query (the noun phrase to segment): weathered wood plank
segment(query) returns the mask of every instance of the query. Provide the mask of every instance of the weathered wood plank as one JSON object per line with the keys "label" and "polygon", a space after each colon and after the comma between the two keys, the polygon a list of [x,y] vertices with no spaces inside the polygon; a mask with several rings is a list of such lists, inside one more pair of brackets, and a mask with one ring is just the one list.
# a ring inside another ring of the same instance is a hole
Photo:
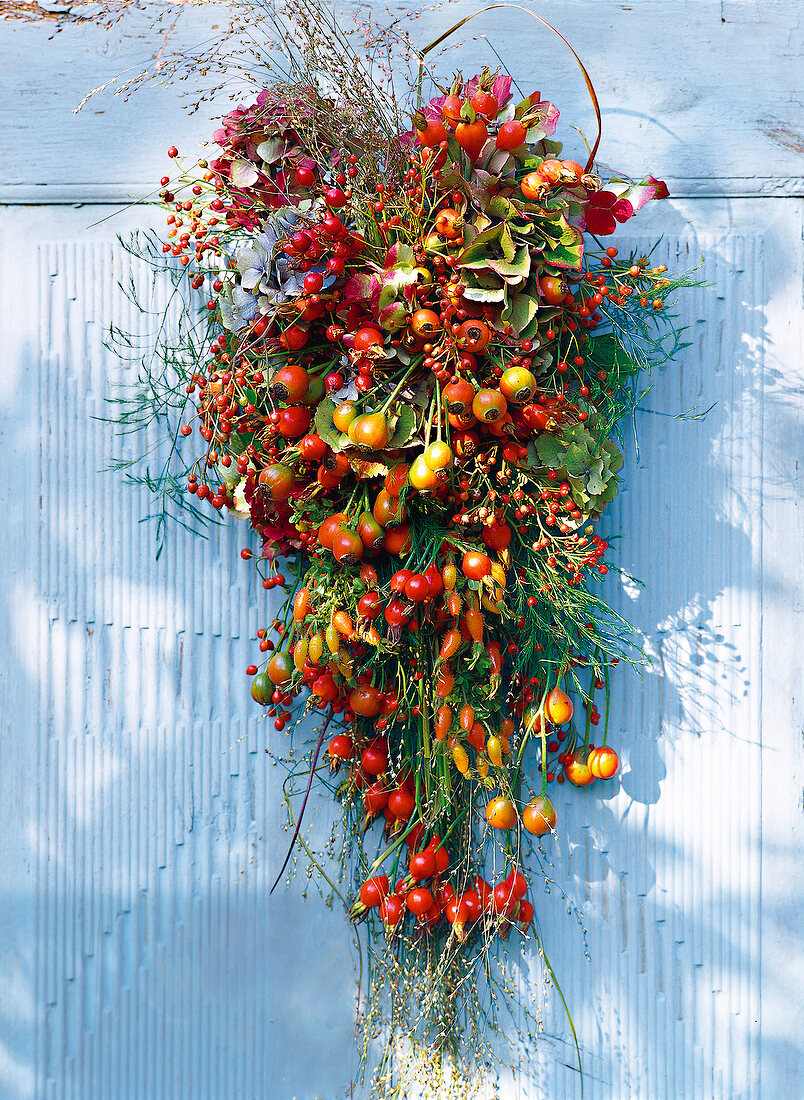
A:
{"label": "weathered wood plank", "polygon": [[[802,195],[802,6],[771,0],[640,0],[632,5],[606,0],[547,0],[534,8],[571,39],[593,76],[605,117],[601,161],[636,175],[646,169],[667,180],[676,196]],[[0,165],[0,199],[23,202],[115,201],[149,192],[163,169],[166,148],[174,142],[189,150],[210,135],[212,118],[228,108],[224,97],[192,118],[183,115],[175,88],[153,87],[140,91],[127,103],[109,93],[91,100],[77,118],[71,112],[89,90],[121,72],[135,72],[148,58],[156,37],[144,16],[133,16],[109,31],[74,22],[53,37],[53,25],[0,24],[6,62],[0,73],[0,126],[4,135],[4,156]],[[508,67],[528,91],[534,83],[561,106],[566,121],[591,133],[592,115],[579,74],[565,48],[545,30],[515,11],[483,14],[455,38],[466,46],[444,54],[444,66],[471,70],[480,61],[497,62],[482,37],[487,35]],[[215,23],[226,20],[223,10],[204,5],[183,13],[173,39],[184,47],[206,39]],[[416,42],[425,43],[476,6],[463,1],[423,17],[411,28]],[[391,5],[395,13],[415,7],[407,0]],[[564,135],[577,146],[577,138],[565,127]]]}

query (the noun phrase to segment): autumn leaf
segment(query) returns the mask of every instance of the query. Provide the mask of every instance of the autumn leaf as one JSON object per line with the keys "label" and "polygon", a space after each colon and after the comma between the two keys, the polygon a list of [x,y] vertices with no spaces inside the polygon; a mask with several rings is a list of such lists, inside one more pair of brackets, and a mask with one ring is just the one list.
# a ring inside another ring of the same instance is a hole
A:
{"label": "autumn leaf", "polygon": [[251,187],[259,181],[259,173],[255,167],[251,162],[244,159],[236,159],[232,161],[230,172],[230,178],[232,183],[235,187],[243,189]]}

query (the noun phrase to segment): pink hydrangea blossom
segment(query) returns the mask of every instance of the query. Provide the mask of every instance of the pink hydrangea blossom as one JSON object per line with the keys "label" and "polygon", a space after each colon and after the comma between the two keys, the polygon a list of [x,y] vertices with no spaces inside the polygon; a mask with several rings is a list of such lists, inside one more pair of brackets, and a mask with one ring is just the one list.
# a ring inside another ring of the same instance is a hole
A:
{"label": "pink hydrangea blossom", "polygon": [[634,215],[634,208],[628,199],[619,199],[612,191],[602,190],[592,194],[585,213],[586,231],[599,235],[609,235],[614,233],[618,223],[624,223]]}

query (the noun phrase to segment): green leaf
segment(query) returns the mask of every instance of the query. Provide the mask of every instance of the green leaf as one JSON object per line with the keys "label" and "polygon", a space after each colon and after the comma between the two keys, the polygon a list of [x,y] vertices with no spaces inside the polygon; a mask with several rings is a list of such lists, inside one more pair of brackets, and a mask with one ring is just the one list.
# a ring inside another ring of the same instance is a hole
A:
{"label": "green leaf", "polygon": [[500,195],[495,195],[489,202],[486,208],[490,216],[506,219],[516,213],[516,208],[510,200]]}
{"label": "green leaf", "polygon": [[516,249],[511,232],[507,224],[503,224],[500,231],[500,243],[503,255],[509,262],[513,261],[516,253]]}
{"label": "green leaf", "polygon": [[570,483],[572,491],[572,498],[585,510],[590,503],[590,498],[586,491],[586,486],[584,480],[578,477],[572,476],[568,474],[567,479]]}
{"label": "green leaf", "polygon": [[511,325],[515,335],[519,336],[524,329],[535,319],[538,311],[538,302],[528,294],[521,293],[514,296],[502,312],[501,319],[507,324]]}
{"label": "green leaf", "polygon": [[569,224],[564,216],[562,215],[559,223],[562,229],[561,244],[570,244],[577,240],[580,234],[580,230]]}
{"label": "green leaf", "polygon": [[465,296],[473,300],[483,302],[500,302],[505,300],[506,287],[497,275],[487,270],[472,270],[467,271],[464,280],[466,287]]}
{"label": "green leaf", "polygon": [[596,498],[595,505],[601,513],[605,505],[613,501],[616,497],[619,491],[619,479],[614,475],[608,482],[603,492]]}
{"label": "green leaf", "polygon": [[568,426],[563,433],[566,440],[586,446],[591,453],[596,449],[596,439],[590,430],[581,423]]}
{"label": "green leaf", "polygon": [[498,250],[487,247],[498,244],[503,227],[499,225],[494,225],[478,234],[472,242],[457,258],[455,267],[482,268],[486,266],[489,253]]}
{"label": "green leaf", "polygon": [[582,265],[583,247],[582,237],[579,231],[577,240],[571,244],[558,244],[554,248],[544,251],[541,256],[542,262],[555,268],[580,271]]}
{"label": "green leaf", "polygon": [[393,300],[387,305],[378,310],[378,316],[381,326],[387,331],[393,332],[397,331],[404,326],[408,315],[408,308],[404,303]]}
{"label": "green leaf", "polygon": [[402,405],[399,410],[399,415],[388,442],[386,450],[393,450],[401,448],[409,441],[416,430],[417,424],[414,409],[409,405]]}
{"label": "green leaf", "polygon": [[244,452],[249,444],[253,442],[253,433],[235,433],[230,436],[228,444],[228,448],[234,455],[238,456]]}
{"label": "green leaf", "polygon": [[334,426],[333,417],[336,405],[332,398],[328,396],[319,404],[314,417],[314,425],[319,436],[336,452],[341,451],[341,432]]}
{"label": "green leaf", "polygon": [[521,247],[511,261],[494,259],[488,259],[488,267],[498,275],[505,279],[512,277],[520,279],[526,278],[530,272],[530,257],[527,245]]}
{"label": "green leaf", "polygon": [[543,208],[537,221],[538,229],[541,234],[543,234],[548,241],[560,242],[564,232],[564,221],[562,210],[546,211]]}
{"label": "green leaf", "polygon": [[[537,335],[540,324],[543,319],[541,312],[537,312],[526,326],[521,331],[519,335],[522,341],[532,339]],[[540,356],[536,355],[532,355],[532,363],[543,369],[547,369],[552,363],[552,356],[548,352]]]}
{"label": "green leaf", "polygon": [[565,463],[567,469],[570,474],[574,476],[587,476],[594,463],[592,456],[589,450],[585,445],[577,443],[571,443],[566,452]]}
{"label": "green leaf", "polygon": [[448,134],[448,151],[449,159],[452,163],[447,171],[442,177],[440,184],[443,184],[444,178],[450,178],[453,167],[460,178],[460,167],[463,151],[456,138],[453,131]]}
{"label": "green leaf", "polygon": [[375,308],[379,311],[383,309],[387,306],[396,301],[397,297],[396,287],[392,284],[387,284],[382,287],[378,296]]}
{"label": "green leaf", "polygon": [[581,231],[570,225],[561,211],[556,211],[541,220],[539,227],[549,239],[555,242],[542,253],[541,259],[543,263],[559,268],[580,270],[583,251],[583,241]]}
{"label": "green leaf", "polygon": [[598,496],[604,492],[608,478],[604,480],[603,476],[604,472],[604,463],[602,458],[593,463],[589,471],[586,483],[586,488],[589,495],[593,497]]}
{"label": "green leaf", "polygon": [[624,463],[624,457],[612,439],[607,439],[603,445],[605,451],[608,456],[607,466],[614,474],[621,469]]}
{"label": "green leaf", "polygon": [[562,439],[554,434],[545,432],[538,436],[535,442],[537,452],[542,463],[552,469],[557,469],[563,466],[566,448]]}
{"label": "green leaf", "polygon": [[[459,167],[460,162],[458,158],[456,164],[455,160],[444,169],[439,184],[446,190],[450,190],[459,189],[469,193],[469,186],[462,176]],[[455,150],[460,151],[456,141],[452,137],[450,140],[450,147],[454,146]]]}
{"label": "green leaf", "polygon": [[543,239],[533,239],[533,235],[535,231],[535,226],[531,223],[521,227],[519,223],[508,223],[512,225],[512,230],[519,236],[530,236],[531,238],[528,242],[529,249],[532,254],[540,253],[545,249],[546,245]]}
{"label": "green leaf", "polygon": [[478,213],[471,223],[466,224],[463,231],[464,240],[467,242],[467,246],[473,242],[480,232],[485,231],[492,224],[491,219],[483,213]]}
{"label": "green leaf", "polygon": [[593,495],[588,492],[589,484],[582,479],[569,476],[568,479],[572,487],[573,498],[579,504],[582,511],[587,514],[590,519],[594,519],[600,516],[607,505],[615,499],[619,490],[619,482],[616,476],[611,476],[601,491]]}
{"label": "green leaf", "polygon": [[530,440],[527,445],[527,455],[523,463],[523,467],[531,469],[540,467],[545,464],[543,463],[538,454],[537,448],[533,440]]}

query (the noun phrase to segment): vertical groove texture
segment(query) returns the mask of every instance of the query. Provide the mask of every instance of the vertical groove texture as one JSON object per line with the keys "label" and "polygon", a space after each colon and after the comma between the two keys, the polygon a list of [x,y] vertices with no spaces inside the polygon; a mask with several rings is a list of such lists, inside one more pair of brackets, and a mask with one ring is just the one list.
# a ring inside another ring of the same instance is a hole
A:
{"label": "vertical groove texture", "polygon": [[[0,1095],[11,1100],[286,1100],[342,1096],[350,1077],[355,961],[345,920],[299,878],[269,899],[266,894],[286,842],[280,775],[265,752],[281,741],[251,706],[243,670],[252,659],[254,632],[273,612],[239,557],[248,529],[232,520],[202,541],[174,528],[158,562],[150,525],[138,523],[150,501],[104,467],[137,445],[103,422],[115,384],[131,378],[101,343],[109,321],[135,331],[142,322],[116,287],[131,267],[108,228],[85,234],[89,215],[62,211],[57,220],[17,211],[3,215],[5,272],[24,241],[31,259],[26,293],[10,287],[4,308],[20,311],[22,369],[9,386],[17,505],[24,503],[10,552],[8,636],[18,717],[6,736],[22,743],[19,812],[8,825],[24,871],[8,889],[24,960],[11,993],[36,1039],[0,1054]],[[583,1049],[586,1099],[775,1100],[759,1091],[761,471],[767,257],[749,213],[728,230],[700,240],[684,216],[672,212],[655,261],[689,267],[705,252],[707,288],[688,293],[683,306],[690,344],[679,365],[660,371],[646,405],[661,414],[717,405],[704,422],[641,413],[627,441],[626,487],[605,522],[619,565],[647,586],[610,574],[603,592],[639,630],[653,663],[642,679],[624,669],[615,677],[609,738],[625,759],[621,779],[586,790],[556,789],[560,836],[546,845],[543,866],[550,890],[533,889],[543,941],[573,1013]],[[557,998],[533,955],[522,966],[523,993],[543,1002],[544,1036],[524,1057],[538,1072],[539,1088],[512,1081],[506,1096],[580,1097],[571,1038]]]}

